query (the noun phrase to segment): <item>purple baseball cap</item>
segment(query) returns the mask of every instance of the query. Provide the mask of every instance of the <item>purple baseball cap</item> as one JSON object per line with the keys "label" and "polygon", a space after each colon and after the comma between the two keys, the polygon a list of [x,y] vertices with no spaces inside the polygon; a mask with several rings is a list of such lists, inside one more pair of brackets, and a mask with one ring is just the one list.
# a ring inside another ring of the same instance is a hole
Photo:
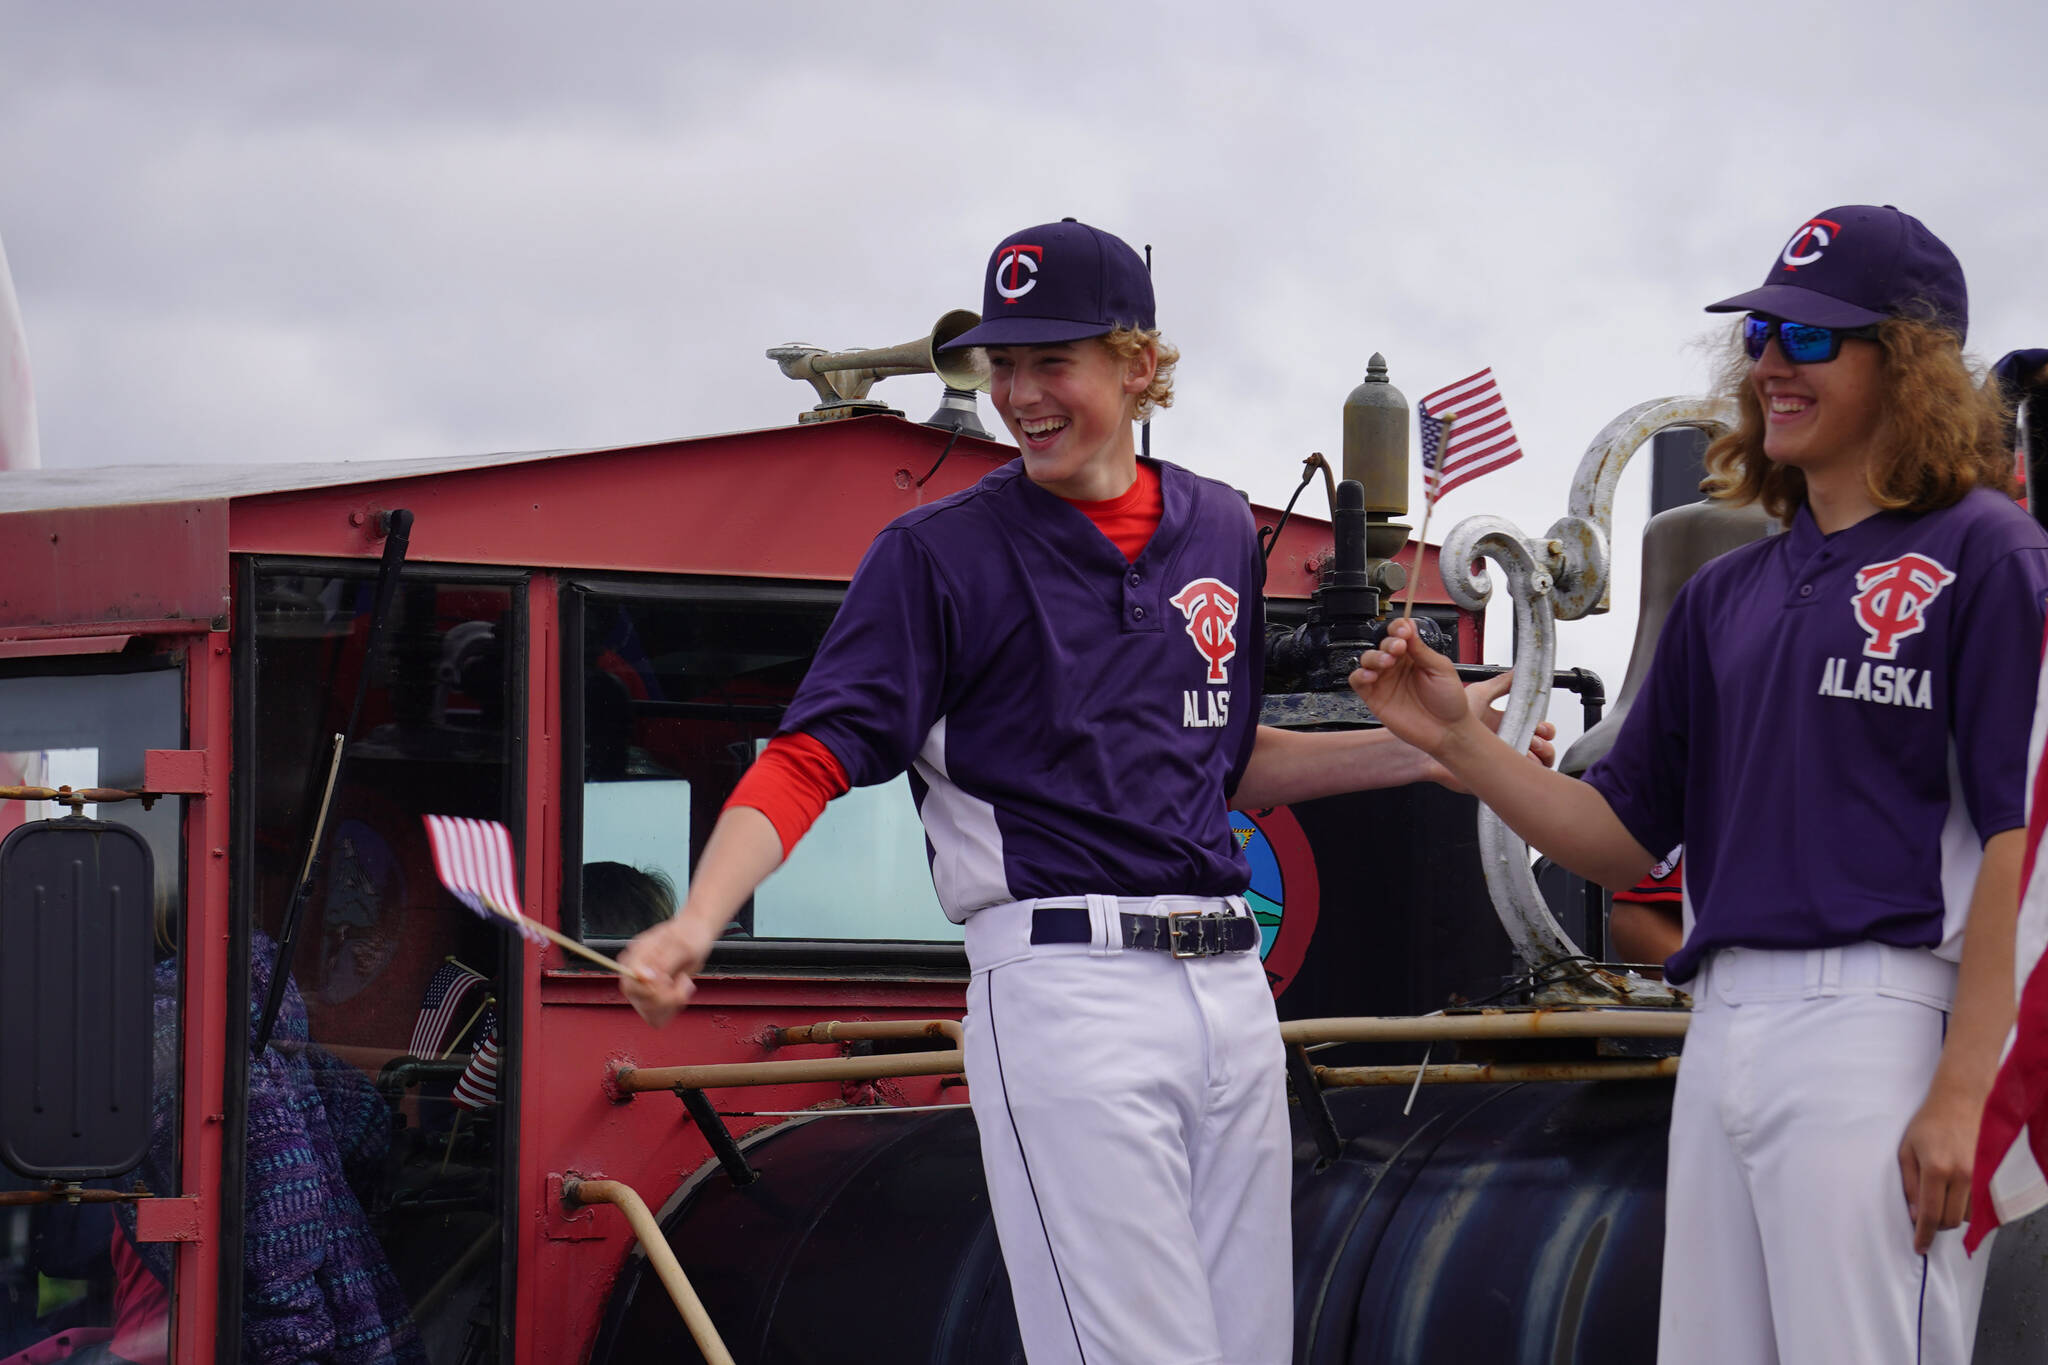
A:
{"label": "purple baseball cap", "polygon": [[1121,325],[1146,330],[1154,327],[1154,298],[1150,277],[1142,259],[1126,242],[1106,232],[1068,218],[1012,233],[992,252],[986,274],[981,324],[941,347],[944,351],[976,346],[1048,344],[1104,335]]}
{"label": "purple baseball cap", "polygon": [[1890,206],[1848,205],[1829,209],[1803,222],[1780,250],[1762,287],[1709,305],[1708,312],[1754,312],[1796,323],[1835,329],[1871,325],[1890,317],[1924,316],[1966,338],[1968,317],[1967,292],[1962,269],[1954,254],[1917,219]]}

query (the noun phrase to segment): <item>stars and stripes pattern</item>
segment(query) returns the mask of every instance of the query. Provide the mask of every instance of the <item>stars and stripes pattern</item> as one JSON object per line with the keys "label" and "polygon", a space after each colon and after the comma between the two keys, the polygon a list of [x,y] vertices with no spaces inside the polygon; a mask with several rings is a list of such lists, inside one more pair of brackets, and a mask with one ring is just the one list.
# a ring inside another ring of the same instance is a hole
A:
{"label": "stars and stripes pattern", "polygon": [[487,977],[457,962],[448,961],[434,973],[424,994],[409,1048],[411,1056],[427,1059],[439,1058],[459,1036],[470,1017],[472,996],[487,985]]}
{"label": "stars and stripes pattern", "polygon": [[[1490,367],[1425,396],[1418,407],[1426,498],[1430,503],[1468,481],[1521,459],[1522,453]],[[1446,416],[1454,416],[1447,443],[1443,435]]]}
{"label": "stars and stripes pattern", "polygon": [[2048,869],[2041,858],[2044,829],[2048,829],[2048,765],[2043,762],[2048,743],[2048,666],[2044,666],[2037,684],[2037,705],[2030,741],[2021,888],[2015,946],[2016,981],[2020,994],[2016,1031],[1986,1104],[1974,1159],[1966,1249],[1974,1251],[1991,1230],[2048,1204],[2048,1068],[2048,951]]}
{"label": "stars and stripes pattern", "polygon": [[496,1103],[500,1056],[500,1047],[495,1011],[486,1013],[484,1031],[451,1095],[454,1103],[473,1112],[487,1108]]}
{"label": "stars and stripes pattern", "polygon": [[517,888],[517,874],[509,832],[500,822],[463,817],[425,815],[437,876],[447,889],[478,915],[507,922],[531,942],[545,943],[547,937],[522,913]]}

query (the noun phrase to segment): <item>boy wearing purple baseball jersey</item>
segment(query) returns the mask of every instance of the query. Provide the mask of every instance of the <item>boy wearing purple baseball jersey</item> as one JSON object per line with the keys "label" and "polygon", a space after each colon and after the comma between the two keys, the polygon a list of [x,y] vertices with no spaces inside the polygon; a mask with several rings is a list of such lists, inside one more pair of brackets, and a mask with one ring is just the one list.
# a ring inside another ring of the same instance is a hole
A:
{"label": "boy wearing purple baseball jersey", "polygon": [[1742,418],[1709,452],[1715,496],[1762,503],[1789,529],[1708,563],[1678,594],[1638,699],[1612,752],[1579,782],[1521,764],[1474,723],[1448,665],[1403,629],[1363,659],[1352,683],[1394,731],[1441,760],[1537,848],[1609,887],[1631,886],[1662,850],[1685,843],[1684,940],[1666,971],[1696,999],[1671,1121],[1660,1362],[1968,1362],[1986,1257],[1966,1258],[1953,1228],[1964,1218],[1977,1125],[2014,1011],[2013,933],[2023,821],[2024,761],[2048,583],[2048,538],[2010,499],[2013,467],[1996,401],[1973,384],[1961,353],[1968,305],[1960,265],[1920,222],[1889,207],[1845,206],[1806,221],[1782,247],[1763,286],[1711,307],[1747,313],[1725,382]]}
{"label": "boy wearing purple baseball jersey", "polygon": [[[1225,485],[1137,455],[1131,422],[1170,402],[1172,351],[1159,340],[1147,268],[1122,240],[1068,218],[1007,237],[989,259],[983,323],[953,344],[988,348],[994,405],[1022,456],[967,490],[900,517],[875,539],[774,743],[720,818],[676,918],[638,937],[623,958],[654,971],[659,985],[626,984],[635,1007],[658,1025],[682,1005],[728,919],[783,858],[830,795],[910,771],[942,908],[964,927],[970,966],[965,1059],[991,1204],[1032,1365],[1277,1365],[1292,1356],[1288,1125],[1277,1018],[1242,895],[1250,879],[1226,812],[1446,775],[1386,732],[1307,735],[1260,728],[1263,566],[1246,501]],[[1479,684],[1482,713],[1506,685]]]}

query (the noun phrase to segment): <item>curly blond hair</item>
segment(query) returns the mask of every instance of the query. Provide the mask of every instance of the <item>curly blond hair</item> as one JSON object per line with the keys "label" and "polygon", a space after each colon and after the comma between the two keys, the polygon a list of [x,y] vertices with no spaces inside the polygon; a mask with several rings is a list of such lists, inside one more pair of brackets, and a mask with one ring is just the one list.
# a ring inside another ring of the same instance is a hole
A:
{"label": "curly blond hair", "polygon": [[1140,422],[1149,421],[1156,410],[1169,407],[1173,404],[1173,373],[1180,356],[1179,350],[1164,338],[1158,329],[1141,329],[1119,326],[1101,338],[1111,351],[1122,360],[1134,359],[1150,346],[1157,354],[1157,366],[1152,382],[1138,400],[1133,419]]}
{"label": "curly blond hair", "polygon": [[[1918,318],[1890,318],[1879,324],[1880,370],[1884,408],[1877,436],[1878,450],[1866,473],[1868,493],[1878,508],[1922,513],[1952,505],[1974,488],[1987,487],[2012,495],[2015,484],[2015,459],[2003,439],[2005,405],[1994,385],[1974,379],[1954,332]],[[1717,393],[1735,404],[1739,414],[1737,427],[1711,443],[1706,456],[1708,475],[1701,487],[1713,498],[1736,504],[1760,503],[1767,512],[1787,524],[1807,498],[1803,471],[1771,461],[1763,451],[1765,422],[1762,405],[1749,379],[1752,363],[1744,350],[1739,323],[1732,334],[1717,375]]]}

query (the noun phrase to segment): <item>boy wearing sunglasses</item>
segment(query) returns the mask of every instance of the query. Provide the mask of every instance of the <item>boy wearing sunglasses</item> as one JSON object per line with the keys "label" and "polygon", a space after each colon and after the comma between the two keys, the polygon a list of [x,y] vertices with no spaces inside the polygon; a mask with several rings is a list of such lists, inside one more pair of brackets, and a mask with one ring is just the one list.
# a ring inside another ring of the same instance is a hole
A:
{"label": "boy wearing sunglasses", "polygon": [[1995,397],[1975,384],[1962,356],[1968,309],[1960,264],[1919,221],[1890,207],[1845,206],[1806,220],[1782,245],[1763,286],[1710,307],[1747,314],[1721,380],[1741,418],[1708,452],[1712,496],[1764,505],[1788,530],[1710,562],[1677,595],[1643,686],[1612,751],[1579,782],[1521,763],[1475,724],[1450,666],[1401,626],[1364,658],[1352,684],[1393,731],[1437,758],[1538,849],[1609,888],[1632,886],[1662,850],[1685,843],[1684,940],[1666,969],[1696,1000],[1672,1113],[1659,1362],[1967,1363],[1988,1257],[1963,1255],[1961,1234],[1978,1121],[2014,1011],[2013,939],[2024,812],[2024,765],[2048,588],[2048,536],[2011,501],[2013,466]]}

